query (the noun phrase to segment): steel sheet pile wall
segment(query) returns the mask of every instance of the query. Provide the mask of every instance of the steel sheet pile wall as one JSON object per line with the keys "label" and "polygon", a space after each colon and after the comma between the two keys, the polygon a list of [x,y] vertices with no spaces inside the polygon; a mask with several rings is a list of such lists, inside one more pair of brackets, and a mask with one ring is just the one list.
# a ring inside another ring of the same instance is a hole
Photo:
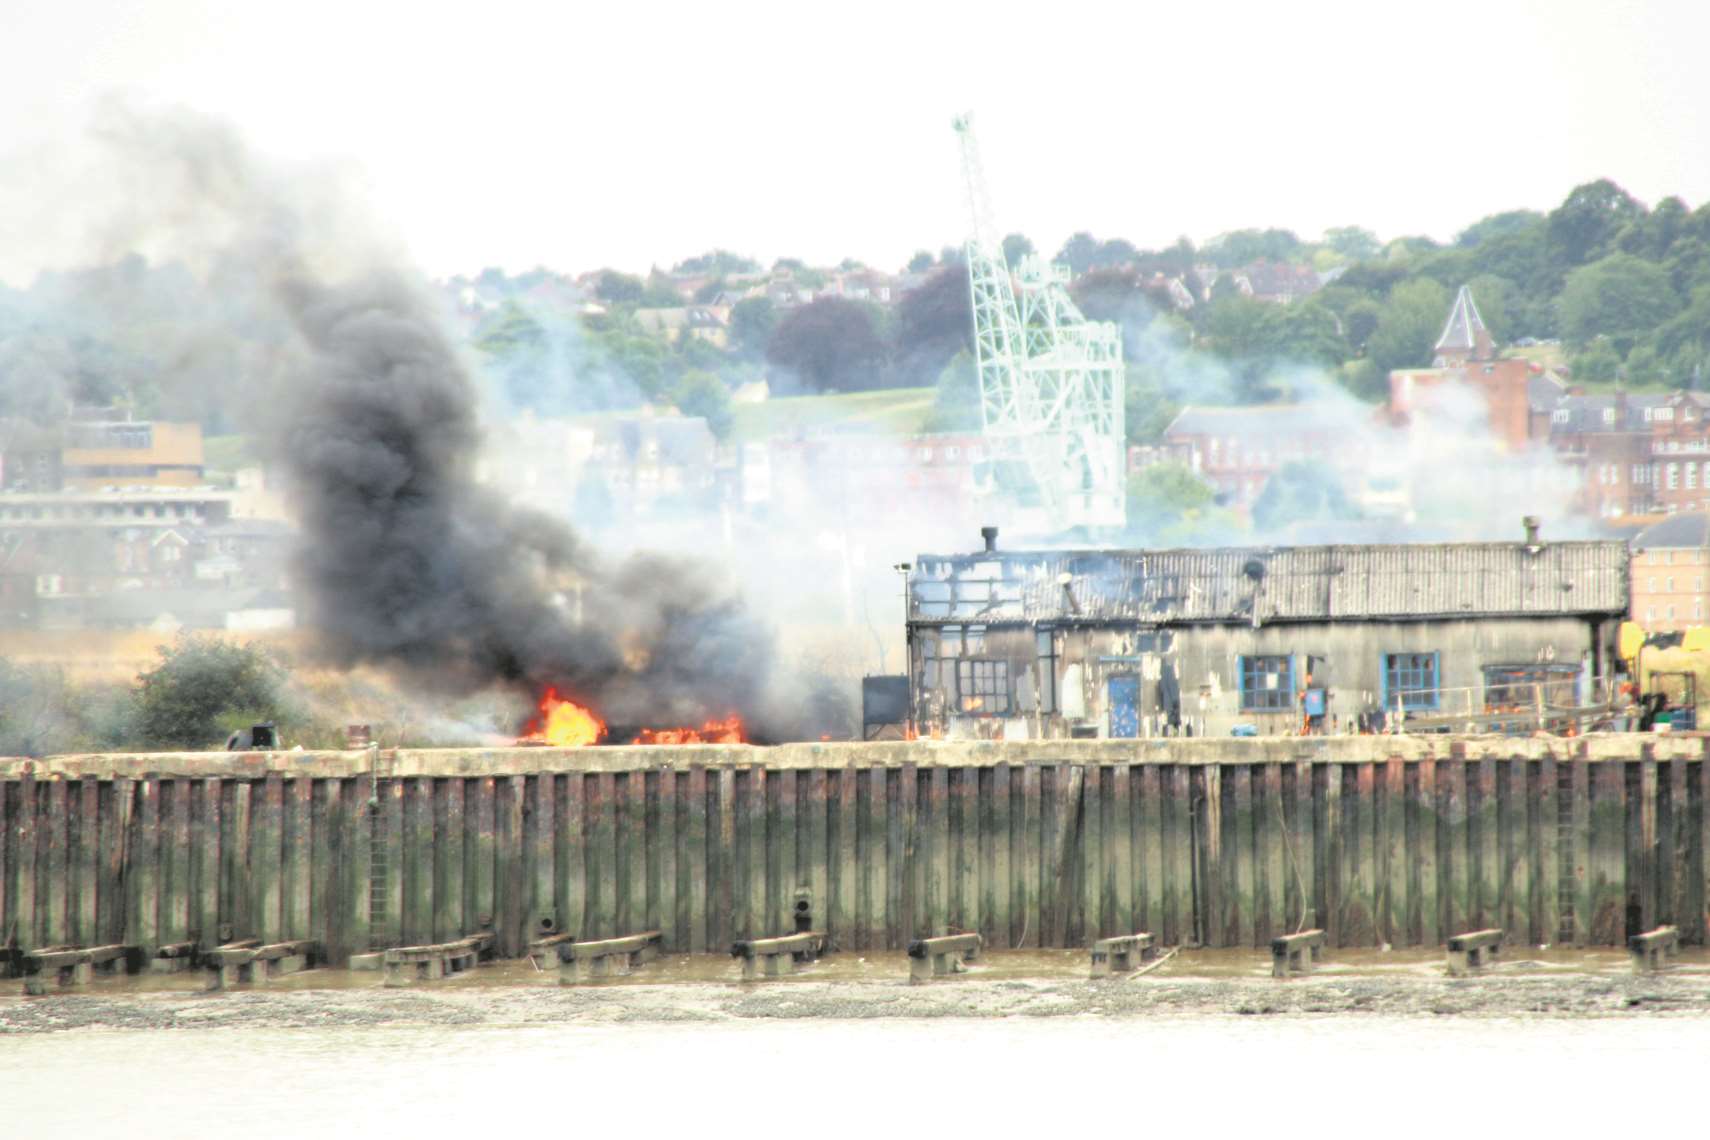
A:
{"label": "steel sheet pile wall", "polygon": [[1551,748],[1538,742],[1416,740],[1091,742],[441,753],[73,758],[0,763],[0,941],[8,948],[314,938],[336,959],[367,948],[447,940],[494,923],[503,955],[517,955],[541,932],[600,939],[658,927],[673,951],[722,951],[732,939],[785,932],[795,891],[811,889],[816,922],[843,950],[900,949],[915,936],[976,929],[995,947],[1080,946],[1092,938],[1148,930],[1165,942],[1259,947],[1275,934],[1320,925],[1336,945],[1436,945],[1453,932],[1496,925],[1527,941],[1616,945],[1630,930],[1677,922],[1688,941],[1704,942],[1710,779],[1700,740],[1672,740],[1661,757],[1631,736]]}

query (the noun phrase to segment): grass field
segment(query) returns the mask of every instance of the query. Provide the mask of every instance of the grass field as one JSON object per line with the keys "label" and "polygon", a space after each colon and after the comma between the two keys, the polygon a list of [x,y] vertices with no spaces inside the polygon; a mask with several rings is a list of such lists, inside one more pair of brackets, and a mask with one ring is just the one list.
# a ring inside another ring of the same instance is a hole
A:
{"label": "grass field", "polygon": [[933,405],[934,388],[926,387],[882,390],[829,395],[774,398],[759,404],[738,405],[735,409],[736,420],[732,438],[740,442],[757,441],[775,435],[788,435],[830,425],[852,428],[871,428],[902,434],[914,434],[922,432]]}

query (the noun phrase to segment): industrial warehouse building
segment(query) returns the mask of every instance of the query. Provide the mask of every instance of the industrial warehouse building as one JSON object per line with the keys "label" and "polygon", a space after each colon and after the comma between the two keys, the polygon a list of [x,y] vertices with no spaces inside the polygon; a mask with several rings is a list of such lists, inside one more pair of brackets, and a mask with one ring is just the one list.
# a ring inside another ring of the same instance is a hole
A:
{"label": "industrial warehouse building", "polygon": [[1535,698],[1542,684],[1553,702],[1596,700],[1615,671],[1618,628],[1630,602],[1626,544],[1608,541],[1544,542],[1533,529],[1525,541],[1464,544],[1143,550],[999,551],[990,539],[979,554],[918,557],[908,577],[909,686],[915,726],[922,735],[1016,739],[1354,731],[1395,725],[1397,711],[1422,722]]}

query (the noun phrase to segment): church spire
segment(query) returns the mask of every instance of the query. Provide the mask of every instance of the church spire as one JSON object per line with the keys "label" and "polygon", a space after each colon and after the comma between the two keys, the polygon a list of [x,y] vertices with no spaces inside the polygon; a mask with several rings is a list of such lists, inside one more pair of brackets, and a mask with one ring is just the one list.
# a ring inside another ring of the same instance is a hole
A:
{"label": "church spire", "polygon": [[1482,361],[1495,359],[1494,342],[1479,313],[1468,286],[1461,285],[1443,331],[1434,348],[1434,367],[1447,367],[1463,365],[1471,361]]}

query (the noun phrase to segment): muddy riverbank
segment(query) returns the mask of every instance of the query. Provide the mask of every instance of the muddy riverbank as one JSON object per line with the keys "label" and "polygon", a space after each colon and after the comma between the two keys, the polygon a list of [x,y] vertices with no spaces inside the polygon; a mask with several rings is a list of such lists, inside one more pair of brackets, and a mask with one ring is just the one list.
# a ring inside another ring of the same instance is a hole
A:
{"label": "muddy riverbank", "polygon": [[751,1020],[1257,1016],[1290,1017],[1359,1014],[1394,1016],[1521,1017],[1710,1016],[1710,959],[1694,955],[1664,974],[1637,976],[1626,971],[1624,956],[1601,952],[1532,952],[1471,979],[1448,979],[1438,955],[1366,952],[1326,965],[1312,976],[1283,981],[1270,979],[1265,955],[1202,950],[1181,954],[1150,974],[1093,981],[1086,979],[1084,955],[1068,952],[994,954],[967,973],[924,985],[909,985],[901,956],[831,958],[790,979],[737,983],[731,962],[715,957],[669,958],[612,982],[567,987],[526,961],[483,966],[465,976],[402,988],[385,988],[375,973],[318,969],[265,985],[209,994],[196,973],[103,980],[81,990],[44,997],[0,997],[0,1036],[80,1030],[342,1027],[481,1027],[742,1022]]}

